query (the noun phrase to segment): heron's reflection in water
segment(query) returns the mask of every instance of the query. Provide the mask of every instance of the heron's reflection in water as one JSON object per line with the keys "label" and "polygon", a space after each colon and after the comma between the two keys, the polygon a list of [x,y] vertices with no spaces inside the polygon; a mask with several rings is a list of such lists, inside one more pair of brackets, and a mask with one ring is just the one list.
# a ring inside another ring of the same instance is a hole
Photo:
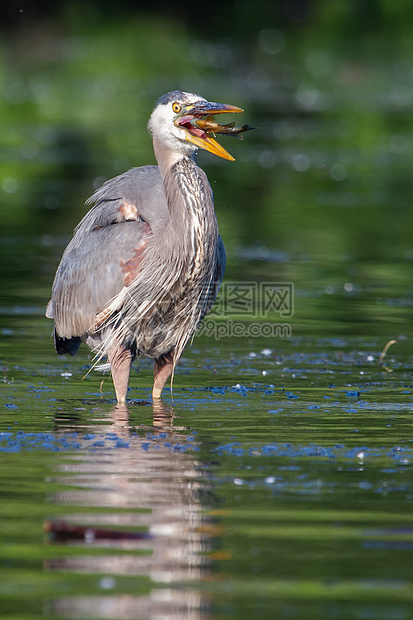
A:
{"label": "heron's reflection in water", "polygon": [[[148,596],[110,595],[107,589],[102,596],[95,592],[89,595],[59,598],[51,604],[51,613],[74,618],[159,618],[207,618],[206,603],[194,583],[204,577],[207,570],[206,557],[215,530],[204,517],[208,484],[202,480],[202,471],[193,450],[182,450],[188,432],[186,428],[174,426],[174,411],[159,403],[153,406],[153,427],[144,429],[130,427],[128,406],[116,406],[107,416],[108,424],[83,427],[85,433],[107,438],[103,446],[60,457],[55,469],[60,473],[52,480],[68,488],[54,494],[51,501],[62,505],[94,507],[89,513],[63,515],[46,526],[54,543],[83,545],[78,554],[47,561],[46,570],[98,574],[107,579],[106,586],[117,587],[116,576],[147,576],[156,586]],[[88,549],[96,546],[109,548],[110,554],[97,556],[88,553]],[[172,584],[191,580],[191,588],[173,589]],[[59,432],[74,431],[73,427],[66,427]],[[108,441],[115,447],[104,448]]]}

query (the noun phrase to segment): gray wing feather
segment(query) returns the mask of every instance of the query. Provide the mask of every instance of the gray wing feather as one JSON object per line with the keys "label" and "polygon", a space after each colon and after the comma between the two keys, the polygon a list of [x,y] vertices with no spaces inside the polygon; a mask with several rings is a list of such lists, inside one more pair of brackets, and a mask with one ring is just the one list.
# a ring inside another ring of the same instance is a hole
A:
{"label": "gray wing feather", "polygon": [[94,331],[96,315],[105,309],[113,297],[117,295],[124,286],[124,275],[121,265],[132,259],[136,248],[146,242],[148,226],[140,221],[125,223],[90,232],[83,236],[81,240],[74,238],[65,251],[54,281],[52,296],[53,315],[58,335],[66,338],[83,335],[89,331]]}
{"label": "gray wing feather", "polygon": [[153,234],[165,227],[169,219],[169,212],[163,187],[163,183],[157,166],[143,166],[138,168],[133,168],[125,173],[107,181],[87,200],[87,204],[94,204],[93,208],[88,212],[76,228],[75,233],[85,233],[99,227],[111,225],[123,221],[118,209],[124,201],[135,206],[140,215],[150,226]]}
{"label": "gray wing feather", "polygon": [[[74,336],[82,336],[93,329],[96,315],[104,310],[112,298],[116,296],[125,285],[125,263],[132,261],[134,268],[138,268],[137,252],[143,249],[150,237],[166,226],[169,215],[161,177],[157,166],[146,166],[139,168],[135,168],[107,182],[95,192],[88,202],[95,202],[94,206],[85,216],[77,227],[74,236],[65,251],[57,271],[53,286],[52,298],[47,307],[46,316],[54,318],[57,335],[68,339]],[[125,203],[136,208],[138,213],[129,222],[123,215],[122,209]]]}

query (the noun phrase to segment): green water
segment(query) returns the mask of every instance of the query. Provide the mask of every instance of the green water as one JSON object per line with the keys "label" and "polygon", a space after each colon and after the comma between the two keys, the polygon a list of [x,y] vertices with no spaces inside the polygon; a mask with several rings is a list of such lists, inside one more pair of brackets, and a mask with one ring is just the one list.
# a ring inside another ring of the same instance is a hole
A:
{"label": "green water", "polygon": [[[1,490],[0,606],[2,618],[192,619],[254,618],[407,620],[413,613],[413,499],[412,258],[412,81],[411,6],[384,2],[376,3],[307,3],[311,10],[303,22],[290,14],[292,3],[257,4],[253,16],[245,3],[202,26],[203,9],[196,7],[192,16],[134,12],[129,16],[112,7],[107,16],[92,3],[59,5],[50,16],[14,23],[0,42],[0,238],[0,468]],[[260,129],[224,144],[237,160],[231,164],[201,153],[199,160],[213,186],[220,229],[228,251],[228,269],[222,299],[182,359],[175,376],[173,395],[166,389],[162,406],[151,405],[152,364],[146,359],[134,363],[127,408],[116,408],[110,376],[91,370],[91,355],[83,348],[75,358],[56,357],[45,311],[57,263],[95,185],[135,165],[154,162],[145,126],[155,98],[173,88],[198,91],[207,98],[245,107],[244,120]],[[289,308],[265,307],[266,292],[289,286]],[[247,307],[240,305],[239,288],[246,290]],[[273,325],[288,327],[287,332],[268,332]]]}

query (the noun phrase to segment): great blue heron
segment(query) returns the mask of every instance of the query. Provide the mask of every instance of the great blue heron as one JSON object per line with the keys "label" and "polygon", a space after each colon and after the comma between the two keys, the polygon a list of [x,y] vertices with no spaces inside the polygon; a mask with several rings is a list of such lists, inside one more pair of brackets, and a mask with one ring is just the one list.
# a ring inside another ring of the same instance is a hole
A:
{"label": "great blue heron", "polygon": [[216,133],[237,134],[251,127],[234,128],[232,123],[223,126],[215,122],[212,115],[231,112],[240,113],[242,109],[229,105],[212,103],[197,95],[174,90],[158,99],[148,124],[158,165],[135,168],[103,184],[87,202],[94,205],[81,221],[64,253],[56,274],[46,316],[54,319],[54,339],[57,353],[75,355],[82,340],[100,357],[108,355],[118,403],[125,403],[131,364],[137,355],[147,355],[155,361],[152,397],[160,398],[163,387],[173,371],[188,341],[215,300],[224,273],[226,260],[224,245],[219,235],[213,202],[213,194],[205,174],[195,163],[197,151],[201,148],[229,160],[234,158],[212,137]]}

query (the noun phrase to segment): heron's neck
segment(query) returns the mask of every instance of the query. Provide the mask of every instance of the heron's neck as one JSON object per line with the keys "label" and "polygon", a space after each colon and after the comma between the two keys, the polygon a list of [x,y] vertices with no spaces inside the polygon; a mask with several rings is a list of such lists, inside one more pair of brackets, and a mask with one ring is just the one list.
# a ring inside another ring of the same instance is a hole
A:
{"label": "heron's neck", "polygon": [[199,264],[205,261],[205,268],[209,269],[209,262],[215,262],[215,251],[218,235],[218,228],[214,208],[212,191],[204,171],[198,167],[193,159],[182,155],[166,171],[163,177],[163,184],[170,215],[170,219],[164,235],[173,241],[173,247],[170,247],[172,254],[184,263],[194,263]]}
{"label": "heron's neck", "polygon": [[204,171],[189,157],[182,157],[167,171],[163,181],[164,189],[172,222],[183,229],[190,229],[195,225],[204,229],[206,235],[211,227],[214,231],[216,227],[216,219],[214,209],[212,191]]}
{"label": "heron's neck", "polygon": [[[164,144],[159,141],[156,137],[153,137],[153,143],[154,151],[155,155],[162,178],[164,179],[168,172],[176,163],[182,159],[186,158],[186,155],[180,152],[170,149],[166,148]],[[196,161],[196,150],[192,156],[193,161]]]}

